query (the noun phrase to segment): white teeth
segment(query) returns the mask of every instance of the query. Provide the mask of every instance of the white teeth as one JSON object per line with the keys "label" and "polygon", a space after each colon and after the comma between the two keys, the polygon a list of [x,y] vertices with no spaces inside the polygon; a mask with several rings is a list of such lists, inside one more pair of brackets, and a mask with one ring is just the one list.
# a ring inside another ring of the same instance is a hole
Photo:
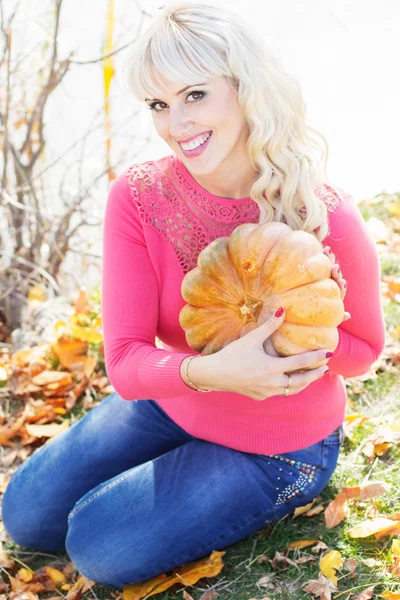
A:
{"label": "white teeth", "polygon": [[211,135],[211,132],[207,134],[198,138],[197,138],[191,142],[186,144],[181,143],[181,147],[185,150],[192,150],[198,147],[204,143]]}

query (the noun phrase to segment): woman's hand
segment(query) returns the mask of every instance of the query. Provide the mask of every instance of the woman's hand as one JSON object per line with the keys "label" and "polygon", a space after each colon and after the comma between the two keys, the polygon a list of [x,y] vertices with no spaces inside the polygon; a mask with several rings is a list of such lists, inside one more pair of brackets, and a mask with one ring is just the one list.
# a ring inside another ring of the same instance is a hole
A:
{"label": "woman's hand", "polygon": [[[290,395],[298,393],[323,376],[326,369],[326,350],[314,350],[288,357],[272,357],[263,351],[270,336],[282,325],[285,317],[272,315],[267,321],[242,337],[230,343],[219,351],[213,354],[200,357],[196,367],[196,360],[192,361],[194,369],[193,374],[189,374],[189,378],[199,386],[221,391],[230,391],[248,396],[256,400],[263,400],[275,395],[282,395],[288,383],[288,374],[291,374],[292,384],[290,391]],[[305,372],[300,371],[306,368],[310,369]]]}
{"label": "woman's hand", "polygon": [[[347,281],[343,277],[341,272],[340,267],[335,261],[335,257],[331,250],[329,246],[324,246],[323,252],[331,261],[332,265],[331,272],[331,276],[336,282],[340,288],[342,301],[343,301],[346,294],[347,288]],[[351,315],[346,310],[344,314],[343,322],[351,318]]]}

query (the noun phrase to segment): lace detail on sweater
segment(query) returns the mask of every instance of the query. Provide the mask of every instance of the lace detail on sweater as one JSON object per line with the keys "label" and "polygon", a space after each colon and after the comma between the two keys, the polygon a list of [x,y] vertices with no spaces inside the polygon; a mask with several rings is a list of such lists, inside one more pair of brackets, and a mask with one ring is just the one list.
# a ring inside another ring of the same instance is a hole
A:
{"label": "lace detail on sweater", "polygon": [[210,242],[219,237],[230,236],[234,228],[243,223],[249,222],[258,223],[259,213],[258,205],[253,201],[237,206],[226,206],[210,205],[206,198],[196,197],[194,202],[183,193],[179,194],[166,175],[153,160],[144,163],[133,165],[128,171],[128,180],[133,198],[138,208],[142,222],[155,228],[173,248],[185,274],[196,266],[198,255]]}
{"label": "lace detail on sweater", "polygon": [[[199,253],[212,241],[219,237],[229,236],[236,227],[243,223],[258,223],[260,213],[257,203],[251,199],[234,200],[228,205],[226,199],[214,197],[195,188],[182,172],[173,157],[168,156],[156,161],[148,161],[132,165],[126,173],[132,197],[137,206],[142,223],[149,225],[161,234],[173,249],[185,274],[196,266]],[[316,194],[326,203],[328,211],[333,212],[345,192],[336,186],[321,183],[316,189]],[[283,216],[282,221],[286,222]]]}

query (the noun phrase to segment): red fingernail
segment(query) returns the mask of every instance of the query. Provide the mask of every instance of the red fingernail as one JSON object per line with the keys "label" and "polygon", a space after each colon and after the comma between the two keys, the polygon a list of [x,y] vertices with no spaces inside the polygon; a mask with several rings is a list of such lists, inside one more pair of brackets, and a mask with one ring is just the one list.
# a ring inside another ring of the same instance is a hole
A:
{"label": "red fingernail", "polygon": [[333,352],[330,351],[326,353],[326,358],[333,356]]}
{"label": "red fingernail", "polygon": [[278,317],[282,316],[284,312],[284,308],[282,307],[281,307],[275,312],[275,316]]}

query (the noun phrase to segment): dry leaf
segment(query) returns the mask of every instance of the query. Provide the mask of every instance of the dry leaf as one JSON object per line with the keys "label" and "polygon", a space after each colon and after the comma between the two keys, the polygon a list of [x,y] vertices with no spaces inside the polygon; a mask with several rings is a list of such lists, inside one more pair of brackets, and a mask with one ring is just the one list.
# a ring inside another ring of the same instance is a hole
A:
{"label": "dry leaf", "polygon": [[317,559],[317,557],[308,555],[306,555],[294,560],[297,564],[301,564],[312,561],[316,561]]}
{"label": "dry leaf", "polygon": [[382,592],[381,596],[387,600],[400,600],[400,590],[395,592],[389,591],[390,590],[386,590]]}
{"label": "dry leaf", "polygon": [[280,553],[280,552],[276,551],[275,555],[273,559],[274,560],[269,560],[269,561],[271,565],[274,569],[277,567],[277,562],[283,562],[299,569],[295,561],[287,557]]}
{"label": "dry leaf", "polygon": [[47,575],[58,585],[62,585],[60,584],[66,583],[66,578],[64,574],[65,573],[63,573],[57,569],[56,569],[52,567],[47,566],[43,567],[45,568]]}
{"label": "dry leaf", "polygon": [[393,521],[384,517],[376,517],[378,518],[363,521],[358,525],[344,532],[354,538],[360,538],[367,537],[373,534],[386,529],[394,525]]}
{"label": "dry leaf", "polygon": [[325,510],[324,514],[326,527],[329,529],[334,527],[340,523],[345,517],[348,507],[347,498],[342,492],[338,492],[340,493],[330,502]]}
{"label": "dry leaf", "polygon": [[355,577],[355,570],[359,563],[358,562],[354,557],[347,559],[345,562],[346,567],[348,568],[352,575],[351,579],[352,578]]}
{"label": "dry leaf", "polygon": [[399,576],[400,574],[400,540],[395,538],[392,542],[392,548],[391,546],[392,554],[392,561],[391,570],[394,575]]}
{"label": "dry leaf", "polygon": [[320,541],[318,540],[296,540],[298,541],[291,542],[288,547],[289,549],[302,548],[307,547],[316,543]]}
{"label": "dry leaf", "polygon": [[258,585],[261,587],[269,587],[270,585],[270,583],[273,578],[273,574],[268,574],[262,577],[257,581],[257,585]]}
{"label": "dry leaf", "polygon": [[124,587],[124,600],[139,600],[145,596],[150,596],[161,593],[177,583],[185,585],[193,585],[200,579],[204,577],[214,577],[219,574],[224,565],[222,561],[222,557],[226,552],[221,552],[213,551],[210,556],[200,560],[192,562],[173,570],[172,576],[168,576],[163,574],[141,583],[128,585]]}
{"label": "dry leaf", "polygon": [[312,594],[321,600],[331,600],[331,592],[339,592],[338,588],[333,584],[331,580],[324,577],[321,573],[318,580],[310,580],[303,586],[303,590]]}
{"label": "dry leaf", "polygon": [[373,591],[375,586],[371,586],[365,590],[358,596],[356,600],[368,600],[371,598],[372,598]]}
{"label": "dry leaf", "polygon": [[40,425],[27,423],[25,426],[26,431],[32,436],[39,438],[42,437],[48,437],[50,438],[56,436],[65,430],[69,428],[69,423],[64,420],[61,424],[53,423]]}
{"label": "dry leaf", "polygon": [[320,541],[318,544],[311,549],[312,552],[317,553],[320,551],[327,549],[328,547],[324,542]]}
{"label": "dry leaf", "polygon": [[199,600],[214,600],[220,597],[220,595],[215,589],[211,589],[201,596]]}
{"label": "dry leaf", "polygon": [[320,513],[324,511],[324,507],[323,504],[319,504],[313,507],[305,513],[304,512],[304,516],[310,517]]}
{"label": "dry leaf", "polygon": [[329,579],[336,585],[337,581],[336,570],[340,569],[341,557],[341,552],[333,550],[323,556],[320,560],[320,571],[323,575]]}
{"label": "dry leaf", "polygon": [[313,505],[315,501],[315,499],[313,499],[312,502],[300,507],[297,507],[294,512],[292,518],[294,519],[299,516],[308,511]]}
{"label": "dry leaf", "polygon": [[360,487],[360,500],[364,501],[364,500],[379,496],[385,493],[390,489],[390,485],[385,482],[377,481],[372,481],[364,484]]}

